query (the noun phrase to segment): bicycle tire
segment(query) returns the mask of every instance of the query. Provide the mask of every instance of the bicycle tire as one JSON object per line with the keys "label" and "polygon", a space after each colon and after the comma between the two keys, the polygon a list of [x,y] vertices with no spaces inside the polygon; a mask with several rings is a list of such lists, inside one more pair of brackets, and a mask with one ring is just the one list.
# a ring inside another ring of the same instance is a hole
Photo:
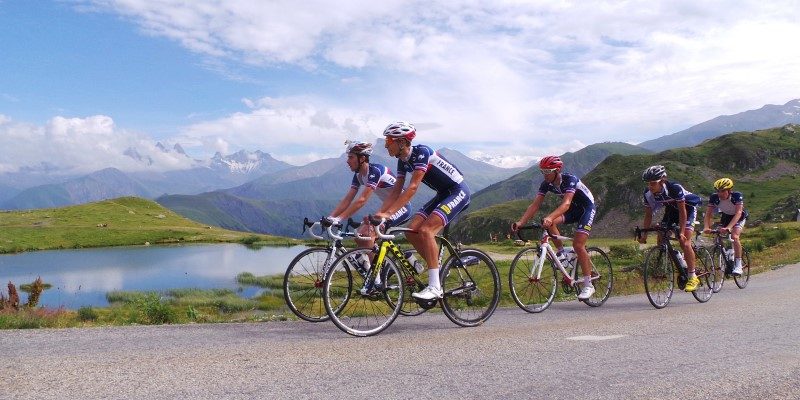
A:
{"label": "bicycle tire", "polygon": [[672,261],[668,256],[666,250],[660,246],[649,249],[645,257],[644,272],[644,282],[646,294],[650,303],[657,309],[661,309],[668,305],[674,292],[676,270],[672,266]]}
{"label": "bicycle tire", "polygon": [[485,253],[477,249],[463,249],[448,258],[440,272],[443,294],[441,301],[443,312],[455,324],[465,327],[471,327],[480,325],[490,318],[496,309],[499,303],[501,288],[499,273],[493,260]]}
{"label": "bicycle tire", "polygon": [[698,302],[704,303],[710,300],[714,293],[714,281],[716,274],[716,267],[708,250],[704,248],[697,248],[695,254],[695,273],[700,280],[700,284],[698,285],[697,289],[691,292],[692,294]]}
{"label": "bicycle tire", "polygon": [[534,266],[539,263],[541,248],[527,248],[520,251],[513,260],[510,267],[508,280],[511,297],[520,308],[529,313],[538,313],[547,309],[553,303],[557,288],[557,276],[555,267],[550,262],[542,266],[542,271],[538,278],[532,276]]}
{"label": "bicycle tire", "polygon": [[742,247],[742,256],[743,270],[741,276],[734,276],[734,280],[736,284],[740,289],[744,289],[747,285],[749,281],[750,277],[751,261],[748,250]]}
{"label": "bicycle tire", "polygon": [[[598,278],[592,281],[595,288],[595,293],[589,298],[582,301],[589,306],[594,307],[599,307],[607,300],[610,295],[613,288],[613,268],[610,260],[604,251],[596,247],[590,247],[587,250],[592,267],[592,278],[597,274]],[[576,265],[576,268],[580,268],[580,265]],[[578,282],[582,282],[581,278]]]}
{"label": "bicycle tire", "polygon": [[714,287],[714,293],[718,293],[723,288],[725,280],[726,273],[725,272],[726,265],[725,260],[725,255],[721,252],[725,251],[723,247],[715,246],[712,252],[712,260],[716,266],[715,272]]}
{"label": "bicycle tire", "polygon": [[326,266],[330,266],[336,258],[330,255],[331,248],[316,247],[304,250],[291,261],[283,277],[283,291],[285,303],[294,314],[305,321],[314,322],[323,322],[329,319],[323,303],[323,289],[322,284],[325,278]]}
{"label": "bicycle tire", "polygon": [[[360,291],[364,286],[365,280],[360,273],[352,273],[349,263],[345,261],[349,257],[364,253],[372,254],[372,249],[365,249],[361,248],[349,251],[339,256],[327,273],[323,287],[323,296],[325,308],[331,320],[339,329],[348,334],[361,337],[376,335],[390,326],[399,314],[403,300],[404,287],[401,276],[394,263],[384,263],[378,267],[374,265],[370,268],[381,268],[381,272],[388,280],[383,282],[385,289],[381,290],[373,290],[364,295]],[[393,300],[387,302],[388,297]]]}

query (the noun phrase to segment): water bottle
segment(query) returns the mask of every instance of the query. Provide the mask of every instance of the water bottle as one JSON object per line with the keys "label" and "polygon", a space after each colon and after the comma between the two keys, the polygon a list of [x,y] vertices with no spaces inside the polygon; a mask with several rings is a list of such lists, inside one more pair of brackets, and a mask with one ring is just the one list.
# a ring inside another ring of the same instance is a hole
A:
{"label": "water bottle", "polygon": [[726,255],[728,260],[734,260],[735,256],[735,253],[733,248],[730,248],[726,250]]}
{"label": "water bottle", "polygon": [[417,272],[417,273],[421,273],[424,271],[424,267],[420,261],[416,259],[415,255],[414,254],[415,252],[411,250],[408,250],[404,252],[404,256]]}
{"label": "water bottle", "polygon": [[725,271],[726,274],[730,274],[734,268],[734,262],[735,256],[734,249],[730,248],[725,251],[726,256],[725,257],[726,270]]}
{"label": "water bottle", "polygon": [[681,268],[681,269],[685,271],[687,268],[687,264],[684,257],[682,253],[678,251],[677,250],[675,255],[679,264]]}
{"label": "water bottle", "polygon": [[575,264],[575,260],[577,259],[577,253],[575,252],[573,247],[566,247],[564,248],[566,255],[566,261],[572,266],[576,265]]}

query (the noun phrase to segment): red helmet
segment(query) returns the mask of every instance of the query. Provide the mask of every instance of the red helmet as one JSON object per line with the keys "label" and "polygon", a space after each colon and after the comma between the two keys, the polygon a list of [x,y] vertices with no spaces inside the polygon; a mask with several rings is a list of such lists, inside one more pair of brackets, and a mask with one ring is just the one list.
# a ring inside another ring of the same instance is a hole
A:
{"label": "red helmet", "polygon": [[539,163],[539,168],[547,170],[552,169],[560,169],[563,167],[563,163],[559,156],[546,156],[541,159]]}

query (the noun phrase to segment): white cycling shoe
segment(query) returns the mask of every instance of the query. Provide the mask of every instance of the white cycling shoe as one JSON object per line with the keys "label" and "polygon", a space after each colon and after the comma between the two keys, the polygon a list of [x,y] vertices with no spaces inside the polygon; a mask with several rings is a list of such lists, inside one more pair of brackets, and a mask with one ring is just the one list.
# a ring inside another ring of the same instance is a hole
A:
{"label": "white cycling shoe", "polygon": [[431,286],[427,286],[426,288],[419,292],[412,293],[412,297],[419,299],[426,300],[433,300],[442,298],[443,294],[442,289],[438,289]]}
{"label": "white cycling shoe", "polygon": [[595,292],[595,288],[592,286],[584,286],[581,291],[579,295],[576,297],[580,300],[586,300],[592,297],[592,296]]}

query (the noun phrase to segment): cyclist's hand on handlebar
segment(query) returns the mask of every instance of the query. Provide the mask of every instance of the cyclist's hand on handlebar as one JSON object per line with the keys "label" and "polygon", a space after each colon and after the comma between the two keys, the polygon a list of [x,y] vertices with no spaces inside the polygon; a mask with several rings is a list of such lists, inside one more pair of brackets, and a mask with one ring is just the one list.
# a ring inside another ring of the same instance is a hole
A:
{"label": "cyclist's hand on handlebar", "polygon": [[382,224],[386,221],[386,218],[383,213],[379,213],[374,215],[369,216],[369,222],[374,226],[378,226]]}
{"label": "cyclist's hand on handlebar", "polygon": [[647,242],[647,235],[644,233],[640,233],[636,239],[639,243],[644,244],[648,243]]}
{"label": "cyclist's hand on handlebar", "polygon": [[553,219],[549,218],[550,217],[546,217],[542,219],[542,225],[545,229],[550,228],[553,224]]}
{"label": "cyclist's hand on handlebar", "polygon": [[519,221],[512,223],[511,228],[512,232],[517,232],[522,225]]}
{"label": "cyclist's hand on handlebar", "polygon": [[323,225],[327,226],[338,225],[341,221],[341,219],[337,217],[328,216],[328,217],[323,218]]}

